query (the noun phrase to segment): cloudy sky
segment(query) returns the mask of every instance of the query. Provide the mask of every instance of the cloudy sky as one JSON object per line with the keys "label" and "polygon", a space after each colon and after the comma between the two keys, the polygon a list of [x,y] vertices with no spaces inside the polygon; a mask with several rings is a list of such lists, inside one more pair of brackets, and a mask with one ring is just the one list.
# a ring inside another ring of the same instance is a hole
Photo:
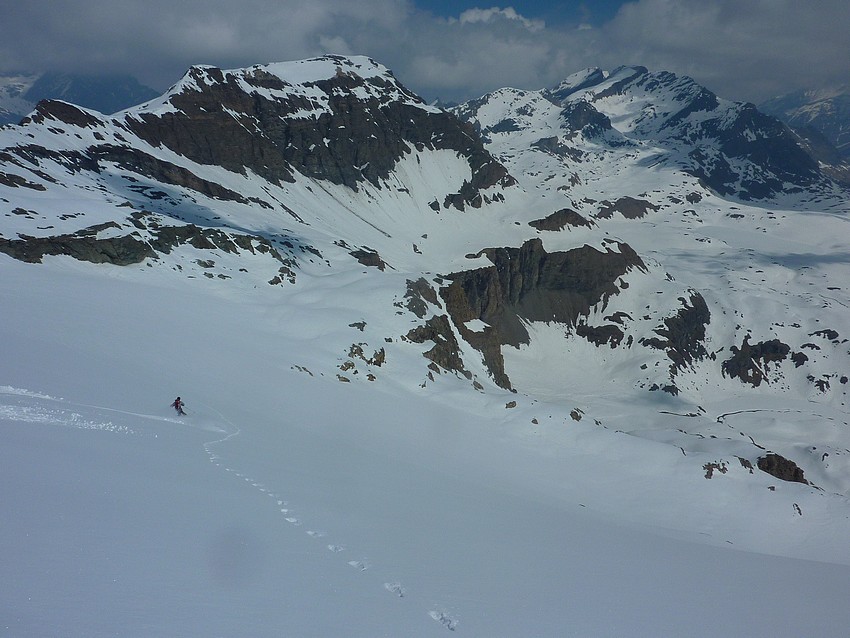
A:
{"label": "cloudy sky", "polygon": [[329,53],[369,55],[389,67],[403,83],[427,99],[465,100],[503,86],[534,89],[552,85],[573,72],[594,65],[608,70],[627,63],[689,75],[725,98],[755,101],[797,89],[850,83],[850,0],[599,0],[536,0],[497,4],[464,0],[143,0],[0,0],[0,72],[56,70],[97,73],[129,73],[154,89],[165,90],[193,64],[210,64],[226,68],[309,57]]}

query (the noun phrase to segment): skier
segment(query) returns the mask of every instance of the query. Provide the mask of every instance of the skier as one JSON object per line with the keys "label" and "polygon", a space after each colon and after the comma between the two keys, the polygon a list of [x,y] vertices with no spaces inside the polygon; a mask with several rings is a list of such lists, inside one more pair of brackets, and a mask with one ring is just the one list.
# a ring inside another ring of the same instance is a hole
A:
{"label": "skier", "polygon": [[185,415],[183,408],[184,404],[179,396],[175,400],[170,406],[174,407],[178,415]]}

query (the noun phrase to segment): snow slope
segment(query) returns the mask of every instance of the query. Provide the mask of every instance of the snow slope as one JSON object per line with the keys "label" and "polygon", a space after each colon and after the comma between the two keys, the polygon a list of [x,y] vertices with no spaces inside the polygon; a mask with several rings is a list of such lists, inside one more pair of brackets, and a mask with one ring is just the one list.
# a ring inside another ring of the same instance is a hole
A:
{"label": "snow slope", "polygon": [[[0,374],[10,384],[0,388],[4,497],[3,566],[3,622],[9,636],[440,635],[446,628],[474,636],[561,635],[762,635],[782,630],[801,635],[838,635],[850,619],[843,602],[850,580],[846,500],[734,468],[709,482],[689,467],[681,452],[569,419],[562,409],[524,398],[512,413],[497,395],[469,400],[467,390],[447,377],[424,393],[344,383],[292,369],[292,362],[309,360],[314,343],[283,334],[278,327],[286,311],[273,304],[244,304],[185,288],[178,293],[148,273],[114,278],[69,264],[20,265],[3,256],[2,294],[10,303],[1,327],[6,350]],[[177,392],[187,401],[189,416],[178,420],[166,405]],[[316,313],[295,320],[306,325],[319,319]]]}

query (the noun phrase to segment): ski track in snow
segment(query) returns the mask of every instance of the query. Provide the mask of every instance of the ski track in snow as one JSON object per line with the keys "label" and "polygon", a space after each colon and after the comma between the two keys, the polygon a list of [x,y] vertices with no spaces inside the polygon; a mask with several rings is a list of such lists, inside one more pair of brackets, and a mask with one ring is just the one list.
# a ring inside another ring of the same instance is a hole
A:
{"label": "ski track in snow", "polygon": [[[0,386],[0,396],[5,395],[19,398],[16,404],[0,403],[0,417],[13,421],[50,424],[73,428],[116,432],[138,436],[146,435],[124,425],[117,425],[108,420],[95,420],[83,416],[74,410],[103,412],[136,417],[158,422],[181,424],[195,429],[199,427],[179,418],[127,411],[105,406],[70,401],[66,399],[10,386]],[[45,407],[42,402],[50,402],[63,406],[54,409]]]}
{"label": "ski track in snow", "polygon": [[[0,419],[25,423],[38,423],[78,429],[99,430],[139,436],[143,434],[123,425],[87,418],[75,411],[73,407],[121,414],[159,421],[186,424],[182,419],[130,412],[108,407],[76,403],[41,393],[9,386],[0,386],[0,396],[19,397],[18,403],[0,402]],[[276,507],[286,523],[299,528],[305,524],[282,495],[266,486],[263,482],[224,463],[221,455],[214,449],[243,434],[242,430],[215,408],[205,404],[206,408],[213,412],[229,430],[222,429],[224,436],[203,443],[203,448],[210,462],[249,486],[267,496],[272,506]],[[347,566],[360,572],[366,572],[372,568],[372,562],[366,558],[351,558],[352,553],[347,545],[337,542],[327,542],[328,532],[310,528],[305,530],[305,535],[313,539],[323,539],[329,552],[341,556]],[[429,617],[451,631],[455,631],[459,621],[441,608],[431,605],[427,612]],[[382,584],[384,591],[400,599],[407,598],[407,588],[398,580],[388,580]],[[44,401],[59,404],[56,408],[44,407]]]}
{"label": "ski track in snow", "polygon": [[136,431],[125,426],[115,424],[110,421],[97,421],[88,419],[71,410],[61,409],[47,409],[37,406],[27,406],[0,404],[0,419],[25,423],[33,423],[55,425],[68,428],[115,432],[132,435],[139,435]]}
{"label": "ski track in snow", "polygon": [[[110,411],[109,408],[74,403],[45,394],[8,386],[0,386],[0,395],[18,397],[18,401],[14,403],[0,402],[0,419],[21,423],[44,424],[76,429],[104,431],[139,436],[140,433],[124,425],[116,424],[109,420],[94,419],[83,416],[72,407],[92,409],[99,411]],[[52,402],[60,405],[55,408],[49,408],[42,404],[45,402]]]}
{"label": "ski track in snow", "polygon": [[[304,521],[294,512],[289,503],[281,494],[269,488],[261,481],[226,464],[221,455],[213,449],[241,435],[242,430],[215,408],[205,404],[206,408],[217,414],[221,421],[229,427],[231,431],[223,437],[206,442],[202,445],[210,462],[236,478],[269,497],[270,501],[283,517],[284,521],[294,527],[304,526]],[[347,545],[335,542],[326,543],[327,550],[334,554],[340,555],[348,566],[360,572],[365,572],[372,568],[371,562],[365,558],[348,558],[352,554]],[[456,631],[458,620],[440,608],[432,608],[427,611],[429,617],[451,631]],[[407,588],[399,581],[391,580],[383,583],[383,589],[399,599],[404,599],[407,595]],[[304,534],[314,539],[327,539],[328,532],[308,528]]]}

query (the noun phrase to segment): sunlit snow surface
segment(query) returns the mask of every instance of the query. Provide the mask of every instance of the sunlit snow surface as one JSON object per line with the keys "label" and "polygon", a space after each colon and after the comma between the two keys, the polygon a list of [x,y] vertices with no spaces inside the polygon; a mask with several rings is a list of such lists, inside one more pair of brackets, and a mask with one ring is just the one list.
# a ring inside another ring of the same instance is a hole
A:
{"label": "sunlit snow surface", "polygon": [[[506,397],[491,393],[469,397],[468,387],[448,377],[418,393],[405,390],[404,365],[388,371],[382,384],[341,383],[322,374],[293,370],[290,363],[313,360],[322,344],[299,338],[300,328],[323,319],[308,308],[297,318],[275,303],[231,300],[186,287],[178,291],[152,273],[83,268],[63,258],[37,267],[2,258],[3,300],[0,414],[4,522],[0,536],[2,626],[9,636],[281,636],[428,636],[451,630],[469,636],[570,635],[759,635],[780,630],[796,635],[840,635],[850,619],[845,600],[850,582],[847,499],[731,467],[710,481],[680,450],[574,420],[560,407],[517,396],[518,407],[506,411]],[[188,416],[178,419],[168,405],[177,393],[187,402]],[[340,304],[357,295],[365,277],[335,299]]]}

